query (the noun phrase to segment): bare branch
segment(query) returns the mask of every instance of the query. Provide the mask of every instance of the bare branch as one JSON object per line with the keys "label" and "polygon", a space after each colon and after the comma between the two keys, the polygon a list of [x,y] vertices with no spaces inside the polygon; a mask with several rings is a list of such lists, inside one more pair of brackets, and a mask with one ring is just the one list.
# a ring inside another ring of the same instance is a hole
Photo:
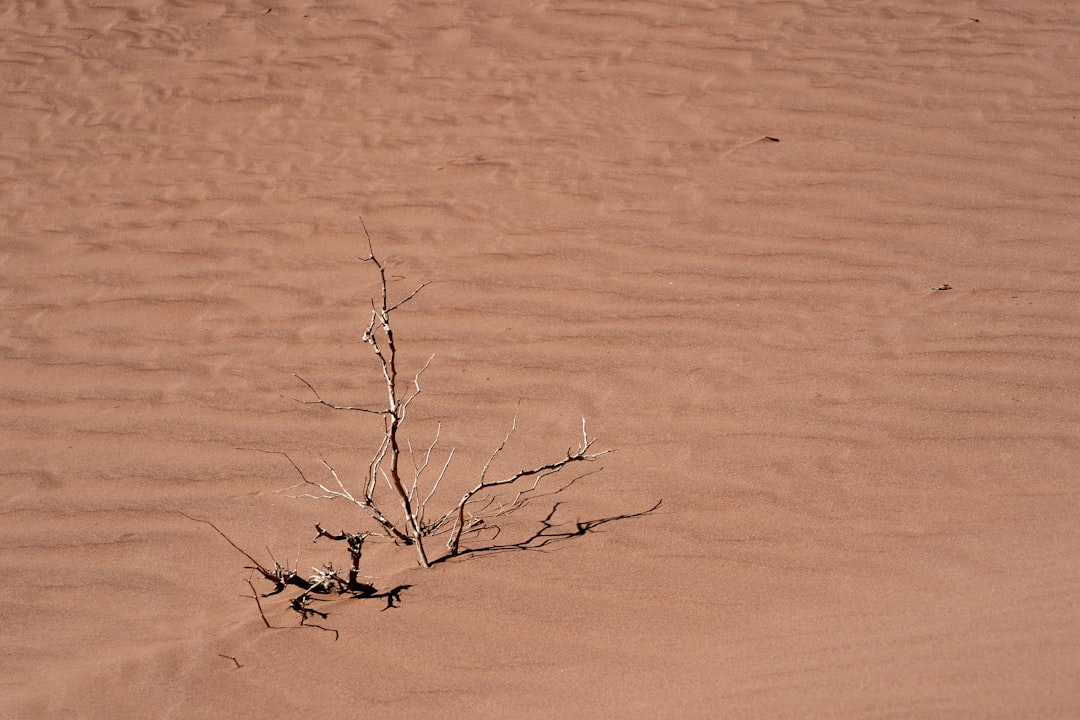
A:
{"label": "bare branch", "polygon": [[[373,264],[378,274],[379,290],[371,300],[371,312],[361,338],[377,357],[385,390],[385,406],[341,405],[326,400],[312,382],[297,374],[293,375],[311,392],[308,399],[293,398],[296,402],[382,417],[382,436],[355,494],[329,461],[319,458],[328,477],[311,478],[287,452],[249,448],[264,453],[284,456],[300,478],[295,484],[277,492],[295,492],[294,497],[346,501],[361,509],[372,521],[370,530],[331,532],[316,522],[313,543],[325,539],[346,544],[351,563],[339,568],[330,561],[302,576],[298,571],[299,550],[293,568],[281,566],[267,547],[273,567],[257,561],[210,521],[187,517],[207,524],[250,562],[249,568],[274,585],[272,591],[260,594],[248,579],[264,626],[272,627],[260,599],[281,593],[290,587],[300,588],[287,602],[300,616],[300,626],[326,630],[338,637],[338,631],[316,624],[328,615],[312,606],[328,593],[349,594],[358,598],[383,598],[392,609],[409,584],[380,592],[361,575],[364,541],[371,536],[414,547],[418,563],[425,568],[458,555],[511,550],[535,550],[555,541],[579,536],[607,522],[645,515],[660,506],[641,513],[570,523],[554,523],[558,501],[541,521],[540,529],[524,540],[496,543],[502,532],[498,522],[538,498],[559,494],[593,472],[581,472],[561,484],[548,479],[569,465],[594,461],[612,450],[595,451],[582,417],[580,447],[567,449],[564,456],[491,480],[492,470],[518,428],[516,412],[509,430],[484,463],[476,481],[446,513],[427,521],[428,509],[448,473],[457,449],[450,449],[433,479],[435,459],[441,452],[441,424],[437,425],[434,437],[420,453],[401,432],[412,405],[422,392],[421,378],[433,361],[433,354],[412,377],[411,384],[399,380],[397,347],[391,315],[416,297],[429,283],[425,281],[396,301],[391,301],[391,282],[400,278],[388,275],[387,267],[375,252],[368,228],[360,217],[369,252],[361,261]],[[429,559],[424,539],[448,533],[447,552]],[[379,507],[388,505],[386,488],[402,509],[388,517]],[[410,455],[412,478],[402,478],[402,444]],[[466,548],[461,545],[464,537],[471,539]]]}
{"label": "bare branch", "polygon": [[385,414],[386,410],[375,410],[363,407],[355,406],[343,406],[335,405],[323,399],[318,391],[311,383],[301,376],[294,373],[293,375],[308,387],[315,396],[316,400],[303,400],[296,398],[292,398],[297,402],[304,404],[316,404],[323,405],[335,410],[357,411],[380,415]]}
{"label": "bare branch", "polygon": [[246,581],[253,593],[253,596],[257,605],[259,613],[266,627],[273,629],[263,610],[259,594],[256,590],[252,582],[248,579]]}
{"label": "bare branch", "polygon": [[517,417],[516,412],[512,420],[510,431],[509,429],[501,443],[497,446],[483,466],[480,476],[481,485],[483,485],[486,479],[486,476],[491,464],[495,459],[503,450],[511,437],[516,430]]}
{"label": "bare branch", "polygon": [[182,511],[176,511],[180,514],[192,521],[203,523],[209,526],[217,533],[226,540],[226,542],[243,555],[255,566],[251,569],[257,570],[268,579],[275,580],[275,574],[270,570],[265,567],[251,555],[240,547],[211,521],[193,517]]}
{"label": "bare branch", "polygon": [[319,482],[310,479],[288,453],[281,451],[266,450],[257,448],[247,448],[254,451],[284,456],[297,472],[301,479],[301,483],[282,490],[288,490],[301,485],[308,485],[319,489],[323,494],[319,495],[308,493],[301,494],[295,497],[307,497],[313,499],[342,499],[352,503],[363,509],[373,519],[383,527],[392,538],[407,544],[411,542],[410,538],[399,530],[374,503],[369,494],[362,499],[358,499],[347,489],[334,468],[324,460],[320,460],[324,467],[328,470],[338,486],[337,491]]}
{"label": "bare branch", "polygon": [[463,495],[456,508],[450,511],[445,517],[456,516],[454,524],[447,546],[452,556],[458,554],[461,535],[466,529],[465,514],[466,506],[477,493],[497,487],[511,485],[525,478],[536,477],[533,487],[544,477],[558,472],[568,464],[592,461],[612,451],[608,450],[592,453],[588,452],[595,441],[588,439],[584,417],[582,423],[582,446],[575,452],[568,450],[566,456],[560,460],[543,464],[534,468],[521,470],[501,480],[489,481],[486,476],[494,459],[505,447],[516,426],[516,417],[510,430],[484,466],[478,484]]}
{"label": "bare branch", "polygon": [[426,508],[428,503],[432,498],[437,490],[453,458],[456,448],[453,448],[448,455],[442,469],[432,485],[430,491],[421,503],[418,512],[420,518],[423,519],[426,513]]}
{"label": "bare branch", "polygon": [[421,387],[419,381],[421,376],[428,368],[434,358],[434,354],[432,354],[422,368],[418,371],[414,377],[413,383],[414,389],[402,399],[400,406],[399,419],[403,422],[406,416],[406,412],[409,405],[421,392]]}
{"label": "bare branch", "polygon": [[387,314],[392,312],[411,300],[425,287],[431,282],[429,281],[425,281],[419,285],[416,289],[403,299],[385,310]]}
{"label": "bare branch", "polygon": [[441,430],[441,423],[437,423],[436,432],[432,441],[428,446],[425,452],[423,460],[418,464],[416,458],[412,445],[411,440],[407,440],[407,446],[413,466],[413,482],[409,494],[410,500],[415,503],[417,496],[417,488],[419,479],[430,463],[432,452],[440,440]]}
{"label": "bare branch", "polygon": [[[360,260],[373,264],[378,274],[379,288],[371,302],[371,312],[361,340],[370,346],[378,359],[385,389],[385,407],[339,405],[325,400],[314,385],[299,375],[294,376],[307,386],[314,399],[299,401],[308,404],[324,405],[336,410],[353,410],[381,416],[383,420],[383,435],[370,461],[360,497],[352,493],[328,462],[321,460],[334,482],[311,480],[287,454],[283,453],[300,475],[300,485],[311,489],[302,496],[320,499],[344,499],[360,507],[374,519],[390,539],[402,544],[414,545],[419,564],[427,568],[431,564],[424,546],[424,538],[451,529],[447,546],[452,556],[458,553],[462,535],[493,527],[485,524],[483,514],[499,517],[522,507],[536,495],[541,482],[570,464],[595,460],[610,451],[594,452],[583,421],[581,446],[576,450],[568,449],[564,457],[521,470],[497,480],[489,478],[494,463],[505,449],[517,427],[516,413],[509,431],[483,465],[478,482],[464,494],[456,505],[432,522],[427,521],[427,509],[447,473],[455,452],[450,451],[438,475],[425,490],[427,474],[440,439],[441,425],[419,461],[410,440],[402,441],[401,431],[412,403],[422,392],[420,379],[433,360],[432,355],[412,378],[411,389],[399,386],[397,346],[390,315],[417,296],[429,283],[424,281],[397,301],[392,301],[387,267],[377,255],[366,222],[360,218],[369,253]],[[400,505],[401,515],[390,520],[378,507],[376,499],[383,483]],[[401,460],[403,443],[412,463],[412,476],[407,483],[402,477]],[[499,488],[524,485],[511,497],[499,496]],[[320,537],[342,540],[347,534],[332,535],[320,529]],[[328,581],[320,575],[310,583],[323,586]],[[553,492],[559,492],[572,484],[572,480]],[[474,499],[480,501],[480,507],[470,507]]]}
{"label": "bare branch", "polygon": [[[387,407],[382,413],[384,420],[384,437],[369,466],[369,472],[365,489],[365,502],[371,506],[379,476],[383,477],[401,506],[405,521],[405,529],[394,527],[393,536],[415,546],[419,563],[426,568],[430,565],[423,543],[422,527],[414,505],[416,494],[407,489],[401,478],[400,471],[401,446],[398,432],[404,421],[409,404],[420,394],[419,379],[431,360],[413,377],[413,391],[402,396],[398,394],[396,344],[390,320],[390,313],[414,297],[425,285],[420,286],[398,303],[391,305],[388,299],[388,284],[385,265],[375,256],[369,232],[361,217],[369,247],[369,256],[363,259],[373,263],[379,272],[380,282],[380,302],[372,301],[372,314],[362,339],[371,346],[379,359],[387,394]],[[375,331],[377,324],[386,345],[380,340],[380,334]]]}

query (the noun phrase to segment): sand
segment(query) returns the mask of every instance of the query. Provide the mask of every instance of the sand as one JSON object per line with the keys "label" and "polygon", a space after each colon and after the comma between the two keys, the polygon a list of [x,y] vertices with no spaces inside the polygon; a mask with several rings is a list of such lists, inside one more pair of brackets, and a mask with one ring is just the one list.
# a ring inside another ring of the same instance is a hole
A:
{"label": "sand", "polygon": [[[1080,71],[1080,5],[1042,0],[855,3],[836,0],[628,2],[122,0],[114,3],[14,0],[0,9],[0,541],[0,716],[14,718],[547,717],[1000,718],[1080,716],[1080,382]],[[356,507],[289,497],[296,474],[277,450],[318,478],[323,458],[351,483],[362,477],[382,431],[377,417],[313,406],[298,373],[339,404],[380,402],[379,366],[361,336],[378,282],[366,255],[361,215],[389,269],[396,298],[430,282],[395,318],[403,374],[411,377],[433,355],[407,428],[418,448],[442,425],[439,449],[458,448],[438,505],[472,481],[517,416],[518,430],[497,464],[500,473],[556,458],[578,441],[582,415],[606,455],[578,483],[506,520],[502,541],[527,539],[554,504],[560,526],[661,508],[527,551],[476,553],[421,570],[409,549],[372,541],[363,567],[380,590],[407,585],[394,609],[377,599],[322,602],[327,630],[303,628],[282,600],[266,599],[267,630],[247,586],[246,559],[196,517],[210,520],[253,555],[308,568],[342,556],[339,546],[311,543],[313,524],[368,529]]]}

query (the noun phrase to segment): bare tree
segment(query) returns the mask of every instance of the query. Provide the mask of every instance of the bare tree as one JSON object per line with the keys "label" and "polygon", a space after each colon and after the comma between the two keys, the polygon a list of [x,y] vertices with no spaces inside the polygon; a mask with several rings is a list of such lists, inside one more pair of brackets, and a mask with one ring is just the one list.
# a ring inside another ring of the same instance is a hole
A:
{"label": "bare tree", "polygon": [[[458,555],[464,535],[495,527],[492,520],[525,506],[544,479],[573,464],[593,461],[612,450],[594,451],[583,418],[580,445],[566,451],[565,456],[497,479],[488,476],[492,463],[508,443],[516,428],[516,417],[510,431],[484,464],[478,480],[446,512],[429,519],[427,508],[447,472],[454,454],[451,449],[438,474],[424,491],[420,485],[439,440],[441,427],[417,463],[409,441],[402,442],[402,431],[411,404],[421,392],[420,380],[431,359],[406,383],[399,379],[397,349],[391,316],[427,286],[425,282],[400,300],[391,301],[385,265],[375,254],[371,237],[364,225],[369,253],[363,260],[376,267],[381,288],[377,298],[372,298],[370,318],[361,339],[373,349],[380,366],[386,393],[385,404],[379,407],[340,405],[325,401],[313,384],[297,375],[314,397],[300,402],[325,406],[336,411],[357,412],[381,416],[383,423],[383,436],[368,467],[362,486],[352,491],[328,462],[321,461],[329,476],[323,481],[311,479],[287,454],[283,453],[301,477],[294,487],[308,488],[300,497],[344,500],[358,506],[377,526],[372,532],[331,534],[316,524],[319,537],[348,542],[353,561],[352,575],[358,572],[360,542],[371,533],[381,535],[400,545],[413,546],[419,565],[429,568],[434,561],[427,543],[433,536],[445,534],[447,553],[440,557]],[[411,478],[404,477],[402,463],[404,451],[414,456]],[[495,493],[507,490],[517,490],[512,500],[501,503]],[[400,506],[400,514],[389,514],[382,509],[386,502]],[[390,500],[382,499],[386,491]]]}
{"label": "bare tree", "polygon": [[[437,426],[432,440],[417,454],[402,431],[411,405],[421,392],[420,380],[432,358],[408,381],[399,380],[397,349],[391,316],[427,286],[425,282],[396,302],[391,302],[386,266],[375,254],[370,235],[364,225],[369,253],[363,260],[377,268],[380,292],[371,302],[371,313],[362,338],[377,357],[386,393],[385,402],[372,406],[339,405],[325,400],[314,385],[298,375],[313,397],[297,401],[345,412],[354,412],[381,417],[383,434],[362,481],[346,482],[329,462],[320,460],[327,474],[322,480],[313,479],[284,451],[259,450],[285,457],[301,480],[284,491],[300,489],[296,497],[347,501],[359,508],[369,521],[369,528],[335,533],[315,522],[314,543],[322,538],[345,543],[351,560],[347,572],[328,561],[305,576],[299,572],[299,554],[293,567],[283,566],[270,554],[272,564],[261,562],[208,520],[184,516],[208,525],[249,561],[247,568],[273,586],[266,592],[258,593],[249,576],[248,583],[265,627],[274,628],[260,600],[293,589],[287,606],[300,615],[300,626],[320,629],[338,635],[337,631],[317,623],[328,616],[313,606],[330,594],[386,600],[386,609],[395,608],[408,584],[379,591],[360,574],[364,540],[374,535],[403,546],[412,546],[422,568],[459,555],[542,549],[551,544],[581,536],[608,523],[650,515],[660,507],[660,501],[642,511],[578,521],[554,521],[561,503],[555,502],[530,537],[497,541],[500,519],[523,508],[536,497],[555,495],[589,473],[581,473],[558,484],[544,482],[569,466],[594,461],[612,450],[595,451],[582,418],[580,443],[560,457],[500,477],[492,475],[492,466],[507,446],[517,428],[516,415],[507,434],[490,455],[474,481],[460,484],[468,489],[441,514],[427,511],[448,472],[455,453],[452,448],[441,463],[432,464],[440,441],[441,426]],[[446,536],[445,551],[433,551],[429,545],[436,536]],[[411,461],[411,472],[402,469],[405,452]],[[474,540],[481,533],[490,533],[481,544]],[[471,535],[474,543],[462,544]]]}

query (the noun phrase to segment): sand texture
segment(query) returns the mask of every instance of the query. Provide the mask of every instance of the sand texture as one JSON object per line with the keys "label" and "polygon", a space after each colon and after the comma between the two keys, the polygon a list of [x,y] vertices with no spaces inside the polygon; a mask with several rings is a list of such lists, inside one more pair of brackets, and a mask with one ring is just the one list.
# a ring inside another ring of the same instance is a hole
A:
{"label": "sand texture", "polygon": [[[868,2],[715,0],[633,1],[6,0],[0,11],[0,718],[1080,718],[1080,2],[984,0]],[[405,585],[398,604],[342,598],[321,604],[327,629],[303,628],[282,600],[264,600],[268,630],[251,596],[245,558],[197,518],[208,518],[251,554],[307,569],[343,555],[340,546],[311,542],[313,522],[354,530],[371,527],[350,505],[289,497],[296,473],[277,450],[320,479],[324,458],[349,482],[360,482],[382,433],[379,418],[295,402],[312,397],[295,372],[339,404],[379,403],[383,389],[376,360],[361,337],[378,283],[366,254],[361,215],[389,269],[393,296],[430,282],[395,318],[403,374],[410,377],[433,355],[406,433],[419,448],[442,423],[440,449],[458,449],[436,504],[454,502],[517,418],[518,431],[496,464],[499,474],[558,457],[579,440],[581,416],[608,454],[574,485],[508,518],[498,542],[522,543],[551,509],[563,536],[532,550],[475,553],[421,570],[409,549],[372,541],[364,568],[380,591]],[[657,511],[573,532],[575,524],[641,512],[663,499]]]}

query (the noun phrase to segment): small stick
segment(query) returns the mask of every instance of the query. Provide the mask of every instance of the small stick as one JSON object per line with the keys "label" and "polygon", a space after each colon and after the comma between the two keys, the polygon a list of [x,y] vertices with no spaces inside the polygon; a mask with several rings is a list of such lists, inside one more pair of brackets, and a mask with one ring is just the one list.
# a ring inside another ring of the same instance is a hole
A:
{"label": "small stick", "polygon": [[268,629],[272,629],[272,627],[265,615],[259,598],[259,594],[254,587],[253,583],[249,580],[245,580],[251,589],[259,611],[259,613],[265,625]]}
{"label": "small stick", "polygon": [[238,661],[236,657],[227,655],[218,652],[218,656],[228,659],[232,660],[234,663],[236,668],[238,669],[243,667]]}
{"label": "small stick", "polygon": [[241,548],[211,521],[194,517],[182,511],[176,511],[180,514],[192,521],[204,523],[209,526],[222,537],[235,549],[251,561],[256,566],[252,569],[257,569],[268,579],[274,580],[274,574],[260,563],[251,555]]}
{"label": "small stick", "polygon": [[762,137],[749,141],[741,143],[731,148],[721,155],[721,158],[725,158],[729,155],[737,150],[762,141],[780,142],[780,138],[773,136],[762,136]]}
{"label": "small stick", "polygon": [[315,400],[303,400],[296,398],[292,398],[297,402],[304,404],[316,404],[323,405],[335,410],[358,411],[379,415],[383,415],[387,412],[383,410],[377,410],[356,406],[341,406],[333,404],[323,399],[315,387],[311,383],[301,376],[294,373],[293,376],[299,380],[309,388],[316,398]]}

